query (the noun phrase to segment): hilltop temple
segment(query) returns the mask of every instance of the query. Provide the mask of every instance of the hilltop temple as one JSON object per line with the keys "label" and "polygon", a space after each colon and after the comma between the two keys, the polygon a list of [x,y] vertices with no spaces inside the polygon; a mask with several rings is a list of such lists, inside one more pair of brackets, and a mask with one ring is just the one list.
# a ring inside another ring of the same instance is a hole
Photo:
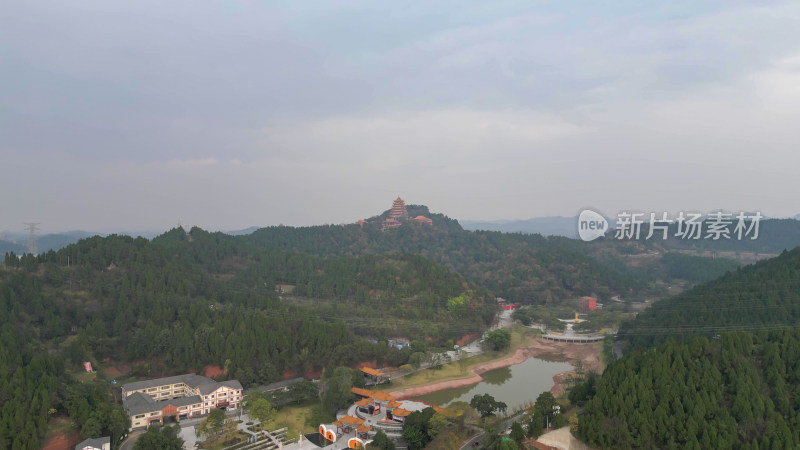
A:
{"label": "hilltop temple", "polygon": [[393,202],[392,207],[390,211],[389,217],[396,220],[402,218],[407,218],[408,214],[406,206],[404,200],[398,196]]}
{"label": "hilltop temple", "polygon": [[[401,227],[405,223],[411,223],[432,226],[434,221],[427,217],[420,215],[413,217],[410,216],[405,202],[399,195],[393,202],[391,209],[389,211],[389,216],[385,219],[379,222],[382,230],[388,230]],[[377,223],[377,218],[368,220],[360,219],[354,223],[362,228],[369,223]]]}

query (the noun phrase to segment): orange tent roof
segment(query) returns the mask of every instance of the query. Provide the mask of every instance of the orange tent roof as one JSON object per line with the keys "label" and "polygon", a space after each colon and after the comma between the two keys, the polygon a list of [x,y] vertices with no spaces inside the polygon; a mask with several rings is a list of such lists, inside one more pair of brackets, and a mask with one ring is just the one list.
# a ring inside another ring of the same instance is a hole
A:
{"label": "orange tent roof", "polygon": [[351,387],[351,392],[355,394],[360,396],[369,398],[372,397],[373,392],[369,390],[361,388],[355,387]]}
{"label": "orange tent roof", "polygon": [[342,427],[344,424],[340,421],[334,421],[332,424],[338,427]]}
{"label": "orange tent roof", "polygon": [[355,403],[355,405],[362,407],[369,407],[372,402],[371,402],[369,398],[365,398]]}
{"label": "orange tent roof", "polygon": [[363,367],[359,369],[359,370],[369,375],[378,376],[383,376],[386,375],[382,372],[378,370],[367,367]]}
{"label": "orange tent roof", "polygon": [[367,425],[361,425],[357,427],[356,431],[360,433],[364,433],[368,432],[372,430],[372,427],[371,427]]}
{"label": "orange tent roof", "polygon": [[376,399],[381,401],[388,402],[394,400],[395,398],[394,396],[385,392],[378,391],[374,391],[372,397]]}
{"label": "orange tent roof", "polygon": [[359,425],[364,424],[365,420],[353,416],[347,415],[338,420],[342,423],[348,425]]}
{"label": "orange tent roof", "polygon": [[351,392],[359,396],[373,398],[382,401],[390,401],[396,398],[390,394],[384,392],[378,391],[373,391],[361,388],[354,387],[351,388]]}
{"label": "orange tent roof", "polygon": [[397,401],[393,400],[389,402],[386,405],[387,408],[396,408],[402,406],[402,403],[401,403]]}
{"label": "orange tent roof", "polygon": [[407,416],[411,414],[411,411],[406,410],[402,408],[397,408],[392,411],[392,415],[395,416],[402,417]]}

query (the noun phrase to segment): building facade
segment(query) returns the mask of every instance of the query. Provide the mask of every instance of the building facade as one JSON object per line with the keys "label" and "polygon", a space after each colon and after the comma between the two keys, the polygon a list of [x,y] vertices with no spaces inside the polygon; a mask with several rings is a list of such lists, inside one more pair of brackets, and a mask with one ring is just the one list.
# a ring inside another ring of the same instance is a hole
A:
{"label": "building facade", "polygon": [[122,386],[123,405],[131,419],[132,429],[145,428],[154,423],[162,424],[176,422],[182,419],[206,415],[211,409],[218,408],[224,409],[237,407],[242,399],[242,385],[236,380],[218,382],[206,377],[193,374],[182,375],[131,383]]}

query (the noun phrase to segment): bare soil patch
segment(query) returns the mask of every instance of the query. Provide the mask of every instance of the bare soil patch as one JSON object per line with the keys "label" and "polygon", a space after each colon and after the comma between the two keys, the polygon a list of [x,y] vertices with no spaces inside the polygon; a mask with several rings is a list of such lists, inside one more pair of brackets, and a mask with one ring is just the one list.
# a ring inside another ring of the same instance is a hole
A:
{"label": "bare soil patch", "polygon": [[53,435],[46,441],[42,447],[42,450],[73,450],[78,443],[82,440],[79,432],[77,430],[69,432],[63,432]]}
{"label": "bare soil patch", "polygon": [[203,372],[205,376],[210,378],[214,378],[226,375],[226,373],[224,369],[218,366],[209,365],[204,367]]}

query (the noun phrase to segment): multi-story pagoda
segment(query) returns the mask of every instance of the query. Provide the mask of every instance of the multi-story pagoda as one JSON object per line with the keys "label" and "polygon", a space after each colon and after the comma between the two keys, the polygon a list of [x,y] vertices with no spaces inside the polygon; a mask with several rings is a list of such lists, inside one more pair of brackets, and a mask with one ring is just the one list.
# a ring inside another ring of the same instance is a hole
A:
{"label": "multi-story pagoda", "polygon": [[406,218],[408,215],[407,209],[404,200],[398,196],[398,198],[394,200],[393,205],[390,211],[389,217],[395,219],[402,218]]}

